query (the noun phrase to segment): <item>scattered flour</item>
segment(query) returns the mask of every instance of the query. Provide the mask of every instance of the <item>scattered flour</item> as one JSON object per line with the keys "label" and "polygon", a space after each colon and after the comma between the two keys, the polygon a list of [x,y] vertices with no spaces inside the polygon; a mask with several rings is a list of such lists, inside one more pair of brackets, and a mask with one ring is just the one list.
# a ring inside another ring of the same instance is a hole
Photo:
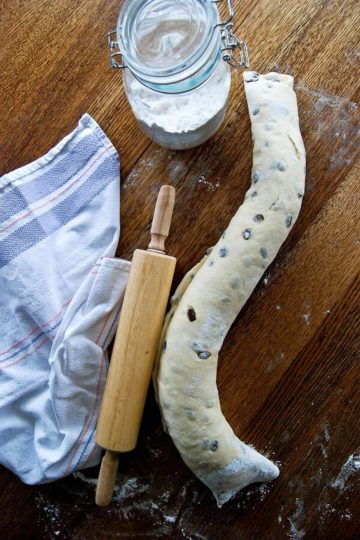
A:
{"label": "scattered flour", "polygon": [[353,516],[349,509],[345,509],[345,511],[341,514],[340,515],[340,519],[346,521],[351,520]]}
{"label": "scattered flour", "polygon": [[278,364],[279,363],[283,362],[286,358],[286,357],[285,353],[281,352],[280,352],[276,355],[275,360]]}
{"label": "scattered flour", "polygon": [[82,481],[91,486],[97,486],[97,479],[95,478],[89,478],[82,473],[78,471],[78,472],[73,473],[73,477]]}
{"label": "scattered flour", "polygon": [[345,53],[345,57],[348,62],[352,65],[355,65],[359,63],[360,61],[360,49],[356,49],[358,50],[349,51]]}
{"label": "scattered flour", "polygon": [[144,522],[151,521],[149,532],[160,537],[166,536],[171,536],[172,529],[174,525],[180,517],[184,507],[184,502],[189,500],[189,494],[192,493],[192,499],[198,497],[198,493],[193,489],[189,488],[193,486],[194,480],[184,484],[182,488],[174,498],[171,489],[166,488],[172,484],[170,478],[164,478],[162,482],[156,482],[152,475],[145,478],[135,477],[126,477],[119,475],[112,503],[108,510],[109,513],[117,515],[121,520],[130,521],[136,518],[139,519],[139,515],[143,517]]}
{"label": "scattered flour", "polygon": [[321,503],[319,506],[319,524],[324,525],[329,517],[336,514],[338,510],[329,503]]}
{"label": "scattered flour", "polygon": [[318,110],[322,110],[324,104],[329,107],[334,108],[350,103],[351,108],[357,108],[356,102],[351,102],[346,98],[333,94],[328,93],[324,90],[320,90],[316,91],[309,88],[302,82],[298,82],[296,86],[297,90],[304,91],[311,96],[316,98],[316,103],[315,108]]}
{"label": "scattered flour", "polygon": [[306,325],[310,326],[311,322],[311,309],[312,307],[309,301],[308,302],[307,300],[303,302],[303,308],[305,311],[305,313],[303,313],[302,317]]}
{"label": "scattered flour", "polygon": [[270,279],[270,277],[271,275],[269,270],[267,270],[264,275],[263,282],[264,286],[267,287],[269,283]]}
{"label": "scattered flour", "polygon": [[270,487],[269,483],[264,483],[260,485],[258,491],[260,496],[260,500],[263,501],[269,493],[270,491]]}
{"label": "scattered flour", "polygon": [[326,458],[328,457],[326,447],[321,443],[320,442],[320,446],[324,459],[328,459]]}
{"label": "scattered flour", "polygon": [[42,493],[38,492],[35,496],[35,500],[36,506],[39,512],[38,525],[40,525],[47,538],[53,538],[59,536],[66,528],[64,525],[64,517],[67,518],[69,514],[59,505],[53,502],[46,500]]}
{"label": "scattered flour", "polygon": [[58,507],[54,505],[46,504],[42,507],[46,515],[51,522],[58,522],[60,518],[60,511]]}
{"label": "scattered flour", "polygon": [[116,487],[115,486],[115,491],[114,500],[121,502],[126,498],[132,497],[136,494],[143,493],[149,490],[150,486],[145,484],[140,483],[138,478],[129,478],[122,481],[120,480]]}
{"label": "scattered flour", "polygon": [[138,178],[139,174],[139,172],[137,168],[134,168],[128,175],[125,180],[122,186],[122,188],[126,189],[128,187]]}
{"label": "scattered flour", "polygon": [[288,535],[291,540],[301,540],[306,534],[304,529],[300,527],[299,521],[301,522],[303,518],[304,503],[301,499],[297,498],[296,501],[296,509],[294,513],[291,517],[287,518],[290,524],[290,530]]}
{"label": "scattered flour", "polygon": [[360,472],[360,452],[359,450],[355,453],[350,455],[346,461],[343,465],[338,475],[331,483],[331,487],[340,490],[338,491],[343,491],[349,488],[347,484],[351,476],[355,474]]}
{"label": "scattered flour", "polygon": [[207,187],[207,191],[213,191],[217,190],[220,186],[221,185],[218,178],[215,181],[215,183],[209,182],[211,181],[206,180],[205,176],[201,175],[202,176],[199,176],[197,180],[197,184],[201,184]]}
{"label": "scattered flour", "polygon": [[310,89],[304,82],[300,81],[296,86],[298,94],[302,94],[308,98],[309,102],[304,109],[303,116],[309,115],[308,121],[312,123],[316,132],[317,138],[322,138],[327,146],[333,148],[333,152],[330,158],[329,169],[333,170],[350,165],[357,154],[360,142],[360,126],[357,103],[348,99],[348,98],[329,93],[322,89],[316,90]]}
{"label": "scattered flour", "polygon": [[276,368],[280,366],[286,359],[285,353],[281,352],[281,351],[277,353],[273,359],[273,361],[269,362],[269,363],[265,371],[268,373],[272,371]]}
{"label": "scattered flour", "polygon": [[168,168],[168,173],[170,180],[171,178],[172,183],[176,184],[176,183],[181,176],[187,169],[186,165],[185,165],[181,155],[178,154],[178,155],[172,158],[170,165]]}
{"label": "scattered flour", "polygon": [[154,168],[160,164],[166,154],[166,150],[162,148],[158,148],[155,150],[151,149],[151,156],[147,157],[141,157],[136,163],[133,168],[129,173],[122,184],[122,188],[125,189],[132,186],[138,178],[139,180],[144,173],[148,173],[154,170]]}

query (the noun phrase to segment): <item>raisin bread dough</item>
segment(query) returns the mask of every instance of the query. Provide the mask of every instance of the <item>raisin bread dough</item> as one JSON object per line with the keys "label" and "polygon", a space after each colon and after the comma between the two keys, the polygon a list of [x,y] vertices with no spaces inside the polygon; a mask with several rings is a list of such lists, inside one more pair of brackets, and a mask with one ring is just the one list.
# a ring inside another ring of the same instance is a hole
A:
{"label": "raisin bread dough", "polygon": [[240,489],[253,482],[261,482],[275,479],[279,473],[277,466],[237,438],[222,414],[216,384],[218,354],[228,330],[288,235],[298,216],[304,192],[305,170],[305,151],[299,128],[297,104],[292,76],[274,73],[260,75],[255,72],[245,72],[244,77],[245,90],[251,122],[254,146],[252,181],[243,203],[231,221],[227,229],[210,253],[186,275],[172,299],[172,307],[167,317],[159,350],[157,392],[165,425],[184,461],[200,480],[211,489],[220,507]]}

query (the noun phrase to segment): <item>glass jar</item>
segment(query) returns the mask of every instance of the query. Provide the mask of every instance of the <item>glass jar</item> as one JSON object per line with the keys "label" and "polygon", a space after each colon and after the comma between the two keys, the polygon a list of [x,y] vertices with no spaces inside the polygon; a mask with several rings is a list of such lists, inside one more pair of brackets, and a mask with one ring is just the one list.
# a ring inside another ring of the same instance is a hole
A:
{"label": "glass jar", "polygon": [[123,68],[123,77],[126,94],[133,112],[144,132],[159,145],[174,149],[183,149],[195,147],[209,139],[219,128],[224,119],[231,82],[230,64],[236,67],[249,65],[249,61],[246,43],[237,39],[232,32],[233,9],[231,0],[228,0],[229,18],[221,23],[216,3],[210,0],[126,0],[118,18],[116,30],[108,34],[111,64],[114,68]]}

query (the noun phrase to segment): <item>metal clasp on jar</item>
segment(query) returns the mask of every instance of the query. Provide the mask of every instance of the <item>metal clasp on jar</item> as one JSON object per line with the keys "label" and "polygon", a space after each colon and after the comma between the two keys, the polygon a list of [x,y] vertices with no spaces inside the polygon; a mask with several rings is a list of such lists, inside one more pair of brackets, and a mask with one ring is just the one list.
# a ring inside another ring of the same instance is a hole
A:
{"label": "metal clasp on jar", "polygon": [[[222,42],[223,46],[221,50],[223,54],[222,55],[223,60],[235,68],[244,67],[248,68],[250,64],[250,59],[247,44],[245,40],[239,40],[233,32],[233,21],[234,13],[232,0],[227,0],[229,14],[228,18],[225,22],[221,22],[216,25],[215,28],[220,28]],[[213,3],[220,3],[225,0],[212,0]]]}
{"label": "metal clasp on jar", "polygon": [[[227,0],[229,14],[228,19],[224,22],[219,22],[213,29],[220,28],[221,39],[223,45],[221,49],[223,60],[227,62],[230,65],[236,68],[244,67],[248,68],[250,64],[250,59],[247,44],[245,40],[239,40],[233,32],[233,21],[234,13],[232,0]],[[107,33],[108,41],[108,46],[110,50],[110,66],[113,68],[122,69],[126,68],[123,55],[121,53],[118,41],[114,40],[112,36],[116,36],[116,30],[113,30]],[[220,3],[225,0],[211,0],[212,3]]]}
{"label": "metal clasp on jar", "polygon": [[[123,56],[120,50],[118,42],[113,40],[113,36],[117,37],[116,36],[116,30],[113,30],[107,33],[108,41],[108,46],[110,50],[110,65],[112,68],[123,69],[126,67],[125,62],[124,64]],[[116,59],[120,57],[120,62]]]}

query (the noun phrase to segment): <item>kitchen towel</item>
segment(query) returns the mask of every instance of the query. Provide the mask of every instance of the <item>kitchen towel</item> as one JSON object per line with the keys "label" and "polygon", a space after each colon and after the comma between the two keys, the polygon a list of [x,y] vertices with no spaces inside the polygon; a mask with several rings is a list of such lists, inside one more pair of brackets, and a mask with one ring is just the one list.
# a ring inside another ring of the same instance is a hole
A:
{"label": "kitchen towel", "polygon": [[116,150],[99,126],[89,115],[85,114],[80,120],[77,128],[44,156],[30,164],[0,177],[0,462],[28,484],[45,483],[98,463],[101,451],[95,442],[95,431],[107,370],[106,348],[114,335],[128,276],[129,262],[114,258],[120,231],[119,209],[120,193],[119,157]]}

